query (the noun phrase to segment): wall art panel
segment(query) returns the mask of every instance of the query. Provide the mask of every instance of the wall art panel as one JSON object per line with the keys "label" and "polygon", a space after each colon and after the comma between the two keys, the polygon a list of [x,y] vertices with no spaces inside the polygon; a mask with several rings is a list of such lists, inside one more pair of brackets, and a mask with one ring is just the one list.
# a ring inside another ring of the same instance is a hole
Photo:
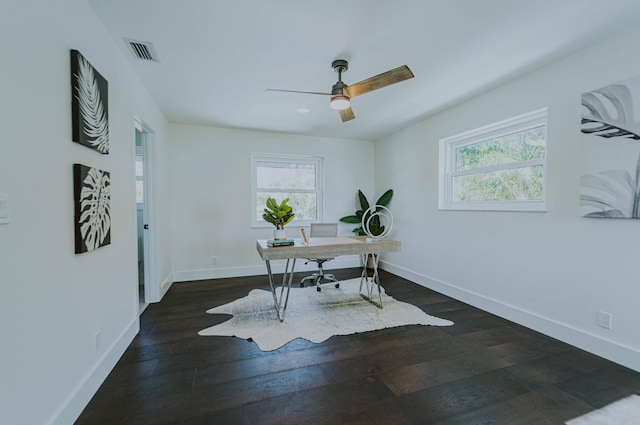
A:
{"label": "wall art panel", "polygon": [[110,244],[111,219],[110,214],[110,173],[80,164],[74,164],[73,168],[75,211],[75,253],[82,253],[94,250],[100,247]]}
{"label": "wall art panel", "polygon": [[585,217],[612,218],[640,218],[640,118],[638,114],[640,110],[640,76],[582,94],[581,140],[583,159],[583,173],[581,177],[580,200],[580,214]]}
{"label": "wall art panel", "polygon": [[109,131],[108,108],[108,83],[96,69],[76,50],[71,50],[71,75],[72,97],[72,140],[97,151],[103,154],[109,154]]}

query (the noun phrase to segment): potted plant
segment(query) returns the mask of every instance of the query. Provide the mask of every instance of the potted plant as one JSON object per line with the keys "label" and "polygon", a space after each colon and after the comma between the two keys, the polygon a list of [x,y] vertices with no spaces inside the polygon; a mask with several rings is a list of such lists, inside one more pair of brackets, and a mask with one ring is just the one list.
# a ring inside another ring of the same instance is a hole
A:
{"label": "potted plant", "polygon": [[[355,224],[361,225],[353,229],[353,232],[361,236],[365,236],[366,235],[362,227],[363,215],[365,218],[365,223],[369,218],[372,212],[368,212],[365,216],[365,212],[370,209],[370,205],[362,191],[358,189],[358,198],[360,205],[360,209],[356,211],[354,215],[347,216],[340,218],[340,222]],[[369,229],[373,236],[381,235],[384,232],[385,226],[381,224],[379,216],[374,216],[369,224]],[[389,189],[378,199],[375,205],[386,207],[389,203],[393,195],[393,190]]]}
{"label": "potted plant", "polygon": [[263,219],[277,227],[274,231],[274,240],[280,240],[287,239],[284,227],[293,220],[295,216],[291,206],[287,205],[289,198],[285,198],[279,205],[274,198],[268,197],[266,201],[266,208],[264,210]]}

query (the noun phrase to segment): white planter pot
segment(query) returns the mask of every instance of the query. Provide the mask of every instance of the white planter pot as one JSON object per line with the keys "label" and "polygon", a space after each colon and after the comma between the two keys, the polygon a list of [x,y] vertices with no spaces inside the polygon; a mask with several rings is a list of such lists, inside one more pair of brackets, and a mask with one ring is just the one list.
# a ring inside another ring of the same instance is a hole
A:
{"label": "white planter pot", "polygon": [[286,230],[282,229],[274,229],[274,239],[277,240],[283,240],[287,239]]}

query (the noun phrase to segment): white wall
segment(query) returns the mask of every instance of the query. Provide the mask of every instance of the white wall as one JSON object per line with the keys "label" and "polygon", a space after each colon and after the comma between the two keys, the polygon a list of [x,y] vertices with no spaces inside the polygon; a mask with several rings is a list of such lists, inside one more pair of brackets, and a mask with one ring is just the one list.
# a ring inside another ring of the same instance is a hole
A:
{"label": "white wall", "polygon": [[[0,192],[10,196],[11,222],[0,227],[0,423],[16,425],[59,423],[72,423],[138,330],[134,152],[134,117],[137,113],[156,130],[160,161],[166,161],[166,120],[131,71],[120,50],[108,35],[84,0],[4,0],[0,17],[0,58]],[[109,82],[110,154],[103,155],[71,141],[70,49],[78,49]],[[111,173],[111,245],[80,255],[74,254],[74,217],[72,166],[75,162],[98,167]],[[166,262],[158,273],[163,280],[170,274],[170,242],[168,232],[161,232],[162,247],[159,256]],[[158,195],[162,206],[169,201],[162,189]],[[169,215],[161,212],[160,223],[167,223]],[[96,348],[96,332],[100,332],[99,343]]]}
{"label": "white wall", "polygon": [[[636,54],[640,28],[628,30],[589,48],[439,114],[378,142],[376,148],[376,187],[395,188],[393,204],[395,236],[403,241],[402,253],[386,256],[386,269],[636,369],[640,371],[640,308],[640,275],[638,271],[638,254],[640,246],[640,223],[636,220],[588,219],[578,217],[580,165],[580,94],[640,74],[640,56]],[[456,134],[537,109],[548,106],[548,213],[473,212],[438,211],[438,139]],[[596,313],[599,309],[614,314],[613,331],[596,327]]]}
{"label": "white wall", "polygon": [[[172,124],[170,128],[173,231],[172,235],[174,280],[184,280],[259,274],[265,273],[265,267],[255,250],[255,239],[273,238],[273,228],[251,228],[251,152],[317,156],[324,158],[324,221],[333,221],[355,212],[357,190],[361,189],[369,197],[374,197],[374,142],[313,137],[285,134]],[[335,259],[329,268],[358,266],[357,258]],[[287,227],[289,237],[300,237],[299,229],[292,224]],[[339,234],[350,234],[354,226],[340,223]],[[211,256],[217,256],[217,265],[212,265]],[[302,264],[296,264],[296,270],[303,270]]]}
{"label": "white wall", "polygon": [[[403,253],[387,256],[387,269],[587,348],[640,370],[638,331],[640,284],[636,268],[639,230],[637,221],[589,220],[578,217],[580,93],[640,74],[640,57],[634,54],[640,29],[634,29],[420,123],[378,143],[212,128],[169,124],[135,76],[120,51],[84,0],[4,0],[0,17],[0,94],[0,193],[10,196],[11,222],[0,227],[0,424],[71,424],[138,330],[137,301],[133,124],[136,115],[156,131],[158,170],[157,183],[158,272],[156,285],[168,286],[173,269],[181,279],[265,273],[252,241],[271,236],[271,229],[251,229],[246,211],[250,209],[250,152],[265,152],[323,156],[325,160],[325,221],[334,220],[355,210],[355,192],[361,188],[371,200],[387,188],[393,188],[394,235],[403,241]],[[437,139],[545,106],[549,106],[549,213],[539,214],[437,212]],[[69,49],[79,49],[109,82],[111,153],[103,156],[71,141]],[[81,255],[74,255],[72,163],[96,166],[112,173],[112,245]],[[594,326],[597,309],[614,313],[614,329],[610,332]],[[215,268],[211,263],[211,255],[219,257]],[[95,332],[101,332],[97,350]]]}

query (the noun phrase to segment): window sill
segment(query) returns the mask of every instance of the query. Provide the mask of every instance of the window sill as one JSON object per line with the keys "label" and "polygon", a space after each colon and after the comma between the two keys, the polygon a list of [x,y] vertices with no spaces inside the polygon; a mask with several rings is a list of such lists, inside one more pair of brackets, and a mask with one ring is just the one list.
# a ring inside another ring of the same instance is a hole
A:
{"label": "window sill", "polygon": [[440,205],[438,208],[439,211],[470,211],[493,212],[519,212],[542,213],[546,213],[547,211],[546,203],[538,201],[529,201],[531,202],[513,203],[475,203],[453,204]]}

